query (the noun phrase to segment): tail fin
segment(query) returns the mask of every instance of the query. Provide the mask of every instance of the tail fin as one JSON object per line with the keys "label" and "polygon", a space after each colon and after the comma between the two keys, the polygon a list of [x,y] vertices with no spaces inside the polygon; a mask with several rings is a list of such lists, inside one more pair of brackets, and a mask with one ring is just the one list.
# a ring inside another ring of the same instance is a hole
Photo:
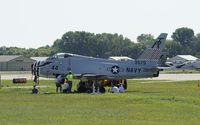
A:
{"label": "tail fin", "polygon": [[138,58],[138,60],[158,60],[162,57],[160,56],[163,56],[162,50],[164,46],[164,41],[166,40],[167,34],[168,33],[161,33],[158,37],[153,44],[154,45],[152,45],[143,52]]}

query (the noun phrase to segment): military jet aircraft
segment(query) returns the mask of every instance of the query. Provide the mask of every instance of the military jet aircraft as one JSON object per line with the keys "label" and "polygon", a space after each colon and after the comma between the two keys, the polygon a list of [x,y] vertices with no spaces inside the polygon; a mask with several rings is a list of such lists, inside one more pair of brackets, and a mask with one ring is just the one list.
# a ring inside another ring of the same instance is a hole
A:
{"label": "military jet aircraft", "polygon": [[56,78],[54,77],[58,74],[65,74],[69,72],[71,70],[74,75],[75,80],[76,79],[80,79],[81,81],[98,80],[112,80],[129,79],[140,78],[157,77],[159,76],[159,72],[161,68],[158,64],[163,55],[162,51],[167,35],[166,33],[161,33],[159,36],[152,45],[143,52],[138,58],[134,60],[120,61],[105,59],[86,56],[68,53],[58,53],[50,57],[44,61],[36,62],[33,67],[34,67],[35,75],[43,77],[52,78]]}
{"label": "military jet aircraft", "polygon": [[174,69],[189,70],[193,70],[200,71],[200,60],[197,60],[193,61],[188,61],[183,63],[176,66],[175,67]]}

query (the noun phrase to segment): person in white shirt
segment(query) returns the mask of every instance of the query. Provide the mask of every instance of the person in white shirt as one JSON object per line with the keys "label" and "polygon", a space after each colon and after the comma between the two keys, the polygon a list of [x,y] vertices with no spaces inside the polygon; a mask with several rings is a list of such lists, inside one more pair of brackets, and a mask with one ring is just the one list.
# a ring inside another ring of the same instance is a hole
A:
{"label": "person in white shirt", "polygon": [[63,93],[68,93],[69,91],[69,84],[66,82],[65,81],[63,88]]}
{"label": "person in white shirt", "polygon": [[113,86],[111,92],[114,93],[119,93],[119,88],[117,86]]}
{"label": "person in white shirt", "polygon": [[119,91],[120,93],[124,93],[125,92],[124,88],[122,84],[120,84]]}

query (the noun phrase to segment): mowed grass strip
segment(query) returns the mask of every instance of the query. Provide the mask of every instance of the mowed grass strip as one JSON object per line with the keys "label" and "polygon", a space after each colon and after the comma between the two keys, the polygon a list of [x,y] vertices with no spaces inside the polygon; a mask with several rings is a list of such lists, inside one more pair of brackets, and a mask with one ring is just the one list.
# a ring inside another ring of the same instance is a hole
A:
{"label": "mowed grass strip", "polygon": [[[129,80],[128,89],[126,93],[119,94],[107,93],[99,95],[83,94],[55,94],[55,85],[54,81],[48,80],[46,81],[41,81],[40,84],[48,87],[44,88],[40,88],[38,95],[31,94],[31,88],[11,88],[14,86],[31,86],[34,84],[30,81],[26,84],[15,85],[10,82],[12,81],[2,81],[3,86],[0,90],[0,125],[64,125],[68,124],[73,125],[133,125],[195,125],[199,125],[200,113],[200,89],[197,84],[197,81],[156,81],[134,80]],[[75,90],[75,83],[73,87]]]}

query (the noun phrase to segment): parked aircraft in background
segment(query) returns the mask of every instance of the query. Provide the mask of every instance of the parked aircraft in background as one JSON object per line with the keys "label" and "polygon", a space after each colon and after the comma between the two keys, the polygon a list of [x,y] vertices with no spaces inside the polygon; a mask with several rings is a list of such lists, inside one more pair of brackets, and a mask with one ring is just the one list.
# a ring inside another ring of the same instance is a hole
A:
{"label": "parked aircraft in background", "polygon": [[83,81],[90,82],[88,81],[110,80],[116,80],[140,78],[157,77],[159,76],[159,72],[161,68],[158,64],[163,55],[162,50],[164,46],[164,41],[166,40],[167,34],[162,32],[152,45],[143,52],[137,59],[133,60],[121,61],[106,59],[91,57],[68,53],[58,53],[50,57],[44,61],[38,62],[35,63],[33,67],[34,69],[35,75],[42,77],[53,78],[58,74],[65,74],[69,72],[70,70],[74,74],[74,78]]}
{"label": "parked aircraft in background", "polygon": [[176,66],[176,69],[187,70],[195,70],[200,71],[200,60],[197,60],[193,61],[189,61],[185,62],[182,64]]}

